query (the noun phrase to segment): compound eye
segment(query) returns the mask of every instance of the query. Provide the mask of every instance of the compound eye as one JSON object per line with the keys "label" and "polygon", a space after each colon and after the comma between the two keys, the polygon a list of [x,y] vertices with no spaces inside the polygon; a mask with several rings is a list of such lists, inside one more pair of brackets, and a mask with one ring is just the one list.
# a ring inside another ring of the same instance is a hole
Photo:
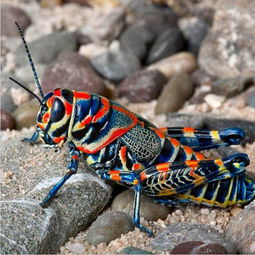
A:
{"label": "compound eye", "polygon": [[52,122],[57,122],[63,118],[65,114],[65,107],[62,101],[58,98],[57,97],[54,101],[52,108],[51,115],[50,119],[51,119]]}

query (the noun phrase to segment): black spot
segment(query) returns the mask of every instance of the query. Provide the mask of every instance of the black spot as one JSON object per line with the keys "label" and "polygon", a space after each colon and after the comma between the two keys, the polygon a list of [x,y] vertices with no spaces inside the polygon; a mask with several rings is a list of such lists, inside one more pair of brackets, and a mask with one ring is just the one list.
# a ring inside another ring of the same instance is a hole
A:
{"label": "black spot", "polygon": [[54,131],[53,131],[52,135],[55,137],[60,137],[60,136],[68,131],[69,124],[70,122],[70,118],[63,126],[59,128]]}
{"label": "black spot", "polygon": [[57,97],[54,101],[51,112],[51,120],[53,123],[56,122],[60,121],[64,116],[65,114],[65,107],[62,101],[58,98]]}
{"label": "black spot", "polygon": [[69,90],[65,89],[62,89],[62,95],[67,102],[71,104],[73,103],[73,92]]}

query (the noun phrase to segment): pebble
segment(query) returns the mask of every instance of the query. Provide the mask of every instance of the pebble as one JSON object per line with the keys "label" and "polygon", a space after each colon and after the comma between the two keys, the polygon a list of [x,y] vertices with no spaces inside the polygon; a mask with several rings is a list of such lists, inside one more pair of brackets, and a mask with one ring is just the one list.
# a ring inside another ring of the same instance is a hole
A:
{"label": "pebble", "polygon": [[210,210],[207,208],[203,208],[200,210],[201,214],[205,215],[209,215],[210,214]]}
{"label": "pebble", "polygon": [[236,254],[236,246],[234,243],[228,242],[225,240],[224,236],[220,234],[214,229],[208,225],[203,224],[183,222],[184,223],[172,223],[164,230],[155,237],[155,239],[150,242],[149,246],[156,250],[161,252],[164,251],[171,251],[178,245],[184,242],[191,241],[197,241],[202,242],[206,244],[216,244],[221,245],[230,253]]}
{"label": "pebble", "polygon": [[196,56],[198,55],[201,44],[206,35],[208,31],[209,27],[208,23],[203,19],[199,17],[195,16],[191,16],[193,17],[185,17],[178,20],[178,23],[180,28],[188,42],[188,50],[194,54]]}
{"label": "pebble", "polygon": [[236,206],[232,208],[230,212],[230,214],[234,217],[236,217],[239,213],[243,211],[243,208],[241,208]]}
{"label": "pebble", "polygon": [[192,254],[193,251],[195,247],[199,246],[205,243],[201,242],[202,241],[188,241],[186,242],[180,243],[180,244],[176,246],[172,249],[171,254]]}
{"label": "pebble", "polygon": [[236,77],[234,78],[230,78],[220,79],[213,82],[212,83],[211,87],[212,89],[212,93],[219,95],[222,95],[229,98],[239,94],[243,92],[243,91],[254,83],[253,81],[253,77]]}
{"label": "pebble", "polygon": [[215,243],[211,244],[205,244],[194,248],[193,252],[191,253],[194,254],[228,254],[227,250],[222,245]]}
{"label": "pebble", "polygon": [[[48,64],[57,58],[58,54],[62,51],[75,51],[77,47],[77,39],[75,33],[66,32],[62,32],[56,31],[56,32],[44,36],[29,43],[28,42],[28,46],[31,52],[34,64],[35,63]],[[16,61],[20,66],[28,65],[28,62],[25,50],[23,45],[20,45],[14,53]]]}
{"label": "pebble", "polygon": [[36,117],[39,110],[39,104],[37,100],[35,99],[33,99],[18,106],[16,110],[13,112],[13,116],[15,120],[16,125],[16,129],[20,129],[24,127],[30,127],[35,125],[36,123]]}
{"label": "pebble", "polygon": [[213,76],[220,78],[233,78],[239,76],[246,76],[253,75],[255,71],[254,59],[255,51],[254,45],[255,35],[255,16],[254,14],[255,2],[248,0],[237,0],[234,5],[232,0],[227,0],[225,1],[217,1],[215,8],[216,12],[215,13],[213,25],[209,32],[203,41],[199,53],[199,63],[200,67]]}
{"label": "pebble", "polygon": [[71,242],[67,243],[66,248],[68,248],[70,251],[71,252],[75,254],[84,254],[85,252],[85,246],[83,244],[79,243],[69,243]]}
{"label": "pebble", "polygon": [[173,27],[168,29],[167,29],[160,34],[154,42],[152,46],[151,47],[146,60],[146,64],[148,65],[165,58],[170,56],[185,49],[185,45],[186,43],[183,35],[181,31],[178,27]]}
{"label": "pebble", "polygon": [[9,113],[2,109],[0,109],[1,123],[1,130],[12,129],[14,128],[14,120],[13,118]]}
{"label": "pebble", "polygon": [[14,21],[17,21],[22,31],[25,31],[26,29],[31,23],[30,17],[21,9],[12,5],[5,4],[1,4],[1,35],[4,36],[15,36],[19,35],[19,33]]}
{"label": "pebble", "polygon": [[130,53],[128,53],[122,50],[118,50],[116,51],[108,51],[98,56],[91,58],[91,62],[96,71],[101,75],[107,79],[117,82],[121,81],[129,75],[140,69],[140,63],[136,56]]}
{"label": "pebble", "polygon": [[254,254],[255,252],[255,247],[254,243],[255,239],[255,223],[254,219],[255,211],[255,201],[254,201],[250,204],[241,212],[234,218],[232,220],[227,227],[226,232],[226,236],[228,240],[237,244],[238,251],[242,254]]}
{"label": "pebble", "polygon": [[134,229],[134,224],[133,224],[131,216],[130,216],[123,212],[110,212],[102,215],[98,217],[96,221],[94,221],[88,230],[87,234],[86,239],[90,244],[96,245],[102,243],[109,243],[109,242]]}
{"label": "pebble", "polygon": [[154,254],[145,250],[139,249],[135,247],[131,246],[127,246],[129,247],[126,247],[118,252],[118,254]]}
{"label": "pebble", "polygon": [[95,72],[91,66],[89,60],[85,57],[73,52],[62,52],[59,56],[56,61],[46,67],[42,79],[42,86],[44,91],[47,92],[51,91],[56,88],[62,88],[86,91],[90,93],[94,93],[104,95],[105,85],[102,79]]}
{"label": "pebble", "polygon": [[179,73],[180,72],[185,72],[190,73],[196,69],[197,67],[195,56],[190,53],[186,52],[182,52],[173,55],[157,62],[147,67],[147,70],[158,70],[162,72],[167,78],[169,78],[175,74]]}
{"label": "pebble", "polygon": [[215,79],[203,70],[199,69],[198,69],[193,72],[191,77],[192,77],[193,82],[198,86],[209,85],[211,85],[213,80]]}
{"label": "pebble", "polygon": [[118,90],[120,95],[128,98],[130,102],[148,102],[158,97],[163,87],[163,86],[167,81],[166,77],[160,72],[156,70],[149,71],[147,70],[142,70],[130,75],[118,86]]}
{"label": "pebble", "polygon": [[213,94],[207,94],[204,99],[204,100],[212,109],[216,109],[221,107],[225,100],[225,97],[224,96],[220,96]]}
{"label": "pebble", "polygon": [[84,56],[88,58],[90,60],[94,57],[95,57],[106,52],[107,51],[107,47],[100,45],[99,45],[92,43],[87,43],[89,44],[81,45],[79,49],[79,54]]}
{"label": "pebble", "polygon": [[[171,210],[169,207],[162,205],[156,203],[152,198],[145,195],[142,195],[141,202],[141,207],[140,216],[147,220],[152,221],[156,221],[159,219],[166,219]],[[121,211],[126,213],[132,216],[133,214],[133,210],[134,194],[133,190],[126,190],[115,197],[112,203],[111,207],[113,211]]]}
{"label": "pebble", "polygon": [[165,86],[162,91],[158,99],[155,112],[157,113],[155,114],[167,113],[176,111],[181,108],[188,98],[190,98],[193,93],[194,89],[194,86],[192,81],[190,77],[185,73],[181,73],[174,75],[171,79]]}

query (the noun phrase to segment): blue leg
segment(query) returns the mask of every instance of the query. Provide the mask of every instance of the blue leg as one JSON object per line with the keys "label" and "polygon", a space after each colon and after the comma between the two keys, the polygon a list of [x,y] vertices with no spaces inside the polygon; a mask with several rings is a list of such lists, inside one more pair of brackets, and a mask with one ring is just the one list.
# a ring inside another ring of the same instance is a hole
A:
{"label": "blue leg", "polygon": [[48,194],[43,200],[40,204],[42,207],[46,207],[47,205],[50,201],[55,196],[57,192],[71,176],[77,172],[78,166],[78,161],[80,156],[80,152],[76,149],[75,145],[71,142],[68,143],[70,151],[69,156],[70,154],[71,160],[69,164],[68,163],[68,168],[69,170],[61,180],[56,184],[52,187]]}
{"label": "blue leg", "polygon": [[39,136],[39,132],[36,130],[33,134],[31,138],[24,138],[20,140],[23,142],[27,142],[33,144],[38,140]]}

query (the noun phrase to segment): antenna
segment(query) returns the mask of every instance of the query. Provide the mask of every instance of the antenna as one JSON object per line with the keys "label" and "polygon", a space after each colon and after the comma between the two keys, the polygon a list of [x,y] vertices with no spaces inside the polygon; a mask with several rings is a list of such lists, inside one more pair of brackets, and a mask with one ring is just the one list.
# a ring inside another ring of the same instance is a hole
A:
{"label": "antenna", "polygon": [[[39,81],[39,79],[36,71],[35,68],[30,52],[25,39],[22,31],[20,27],[16,21],[15,22],[15,23],[18,29],[24,45],[28,58],[29,62],[31,66],[35,82],[39,90],[40,94],[43,100],[44,96],[41,85]],[[20,84],[16,81],[15,80],[10,78],[12,80],[18,84],[21,85],[21,84]],[[26,90],[30,93],[32,92],[30,91]],[[25,89],[22,84],[22,86],[20,87],[23,87]],[[41,103],[41,100],[40,101]]]}
{"label": "antenna", "polygon": [[34,93],[26,87],[16,80],[11,77],[8,78],[24,89],[32,95],[39,101],[42,106],[43,104],[40,98]]}

